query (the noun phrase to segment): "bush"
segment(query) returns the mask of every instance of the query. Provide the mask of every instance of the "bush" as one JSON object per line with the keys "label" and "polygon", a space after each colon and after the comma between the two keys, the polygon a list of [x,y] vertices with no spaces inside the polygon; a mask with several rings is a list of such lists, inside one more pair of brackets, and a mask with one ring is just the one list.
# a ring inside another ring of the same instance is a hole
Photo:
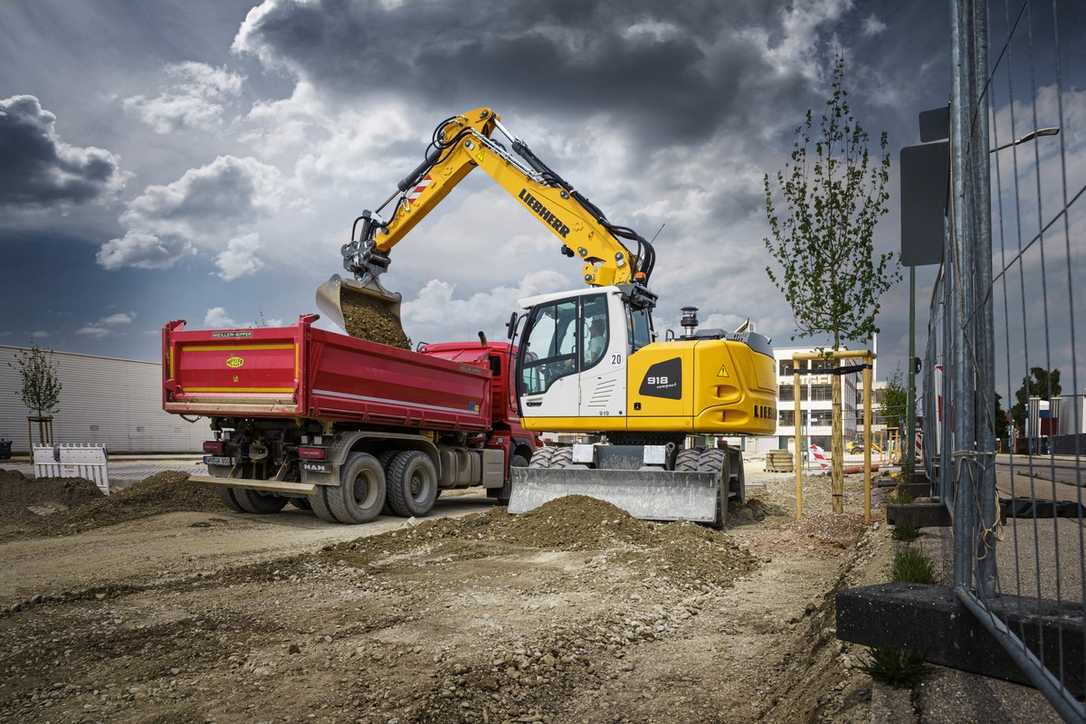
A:
{"label": "bush", "polygon": [[892,536],[895,540],[906,541],[912,541],[918,538],[921,535],[919,529],[911,525],[905,524],[898,524],[893,527]]}
{"label": "bush", "polygon": [[891,686],[902,688],[912,688],[927,674],[927,668],[924,664],[924,657],[911,651],[887,648],[874,648],[865,658],[860,665],[860,669],[869,675],[875,680]]}
{"label": "bush", "polygon": [[923,584],[935,584],[934,566],[932,560],[921,551],[911,547],[900,551],[895,555],[892,566],[892,580],[899,582]]}
{"label": "bush", "polygon": [[907,490],[899,486],[898,485],[888,496],[888,502],[895,504],[908,504],[913,502],[914,498]]}

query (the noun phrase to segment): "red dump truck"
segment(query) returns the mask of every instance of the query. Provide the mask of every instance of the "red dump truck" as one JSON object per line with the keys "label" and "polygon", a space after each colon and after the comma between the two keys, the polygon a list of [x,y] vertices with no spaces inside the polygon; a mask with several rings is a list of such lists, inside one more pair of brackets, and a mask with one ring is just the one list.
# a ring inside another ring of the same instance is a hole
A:
{"label": "red dump truck", "polygon": [[535,434],[521,429],[511,391],[509,343],[480,341],[421,345],[416,351],[400,349],[312,327],[318,315],[302,315],[294,326],[245,329],[187,330],[182,320],[165,324],[162,335],[163,409],[177,415],[209,417],[214,438],[203,444],[208,474],[192,480],[217,485],[227,505],[239,512],[276,513],[289,502],[330,522],[365,523],[385,511],[405,517],[427,515],[441,490],[481,486],[499,502],[508,500],[511,466],[526,466],[539,442]]}

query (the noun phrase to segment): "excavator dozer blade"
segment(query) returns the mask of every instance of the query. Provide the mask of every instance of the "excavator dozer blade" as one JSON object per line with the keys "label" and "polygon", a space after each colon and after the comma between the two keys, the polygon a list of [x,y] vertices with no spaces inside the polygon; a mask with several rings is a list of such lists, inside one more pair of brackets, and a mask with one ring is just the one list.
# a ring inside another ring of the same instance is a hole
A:
{"label": "excavator dozer blade", "polygon": [[316,289],[316,305],[325,317],[339,326],[352,336],[398,347],[410,348],[410,340],[403,330],[400,318],[401,295],[384,289],[375,279],[367,283],[341,278],[337,273]]}
{"label": "excavator dozer blade", "polygon": [[721,476],[707,472],[680,472],[650,469],[630,470],[575,468],[512,468],[512,487],[508,510],[512,514],[528,512],[555,498],[572,495],[582,495],[606,501],[625,511],[635,518],[656,521],[691,521],[723,527],[726,510],[726,497],[722,497]]}

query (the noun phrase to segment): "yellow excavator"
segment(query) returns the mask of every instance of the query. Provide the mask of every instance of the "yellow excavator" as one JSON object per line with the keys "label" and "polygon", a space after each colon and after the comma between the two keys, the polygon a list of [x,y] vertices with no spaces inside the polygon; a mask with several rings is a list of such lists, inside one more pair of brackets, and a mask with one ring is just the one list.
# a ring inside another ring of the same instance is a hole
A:
{"label": "yellow excavator", "polygon": [[[773,434],[776,421],[776,373],[769,340],[754,331],[699,329],[695,307],[684,307],[680,334],[668,330],[661,341],[653,325],[652,312],[658,298],[647,288],[657,258],[652,244],[630,228],[610,223],[602,211],[534,154],[528,146],[508,130],[494,111],[483,106],[440,122],[422,161],[375,212],[365,211],[356,221],[350,241],[342,247],[344,267],[354,278],[334,276],[317,290],[317,304],[327,317],[348,329],[351,309],[363,306],[398,320],[400,296],[383,289],[378,277],[389,268],[391,249],[477,166],[558,238],[562,255],[581,260],[585,289],[544,294],[520,300],[521,313],[513,311],[506,330],[516,346],[515,384],[521,422],[528,430],[576,434],[585,442],[537,449],[527,468],[515,469],[508,495],[510,513],[524,512],[559,496],[581,494],[609,501],[638,518],[654,520],[690,520],[723,527],[729,502],[743,502],[745,495],[742,456],[734,447],[684,448],[687,435]],[[379,214],[395,201],[387,218]]]}

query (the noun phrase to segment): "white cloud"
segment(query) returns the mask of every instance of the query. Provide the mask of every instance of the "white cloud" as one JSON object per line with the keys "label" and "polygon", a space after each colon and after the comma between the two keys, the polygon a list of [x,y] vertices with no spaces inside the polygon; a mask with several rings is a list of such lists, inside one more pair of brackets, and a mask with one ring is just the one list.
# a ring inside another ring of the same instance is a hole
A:
{"label": "white cloud", "polygon": [[221,125],[226,102],[240,93],[244,77],[223,68],[216,68],[198,61],[167,65],[165,73],[171,79],[166,92],[154,97],[138,95],[123,99],[124,109],[135,113],[157,133],[165,134],[184,129],[210,130]]}
{"label": "white cloud", "polygon": [[[202,250],[223,251],[221,239],[257,222],[263,215],[276,210],[284,189],[281,173],[276,168],[250,157],[240,158],[228,155],[219,157],[204,166],[187,170],[180,178],[166,185],[151,185],[129,203],[119,220],[127,229],[124,236],[110,240],[99,248],[97,262],[106,269],[116,269],[126,266],[148,269],[164,269],[173,266],[180,257]],[[227,263],[233,262],[246,248],[243,243],[237,254],[227,256]]]}
{"label": "white cloud", "polygon": [[184,255],[194,253],[191,244],[185,240],[170,236],[160,237],[156,234],[129,230],[121,237],[112,239],[103,244],[96,254],[97,264],[108,270],[115,270],[126,266],[145,269],[163,269],[170,268]]}
{"label": "white cloud", "polygon": [[249,321],[243,322],[238,322],[228,315],[224,307],[218,306],[207,309],[203,323],[205,327],[214,328],[240,328],[271,327],[284,326],[283,320],[279,318],[272,318],[262,319],[258,322]]}
{"label": "white cloud", "polygon": [[99,320],[99,324],[109,326],[122,326],[130,324],[134,319],[136,315],[135,312],[120,312],[104,317]]}
{"label": "white cloud", "polygon": [[110,335],[112,331],[96,324],[89,324],[77,330],[76,333],[78,335],[91,337],[96,339],[100,339]]}
{"label": "white cloud", "polygon": [[233,280],[243,276],[252,274],[263,267],[263,262],[255,255],[260,247],[260,239],[258,233],[251,233],[243,236],[234,238],[229,241],[226,249],[216,256],[215,263],[219,270],[218,276],[227,281]]}
{"label": "white cloud", "polygon": [[883,32],[887,29],[887,25],[873,13],[864,19],[862,26],[862,32],[864,36],[871,37],[879,34]]}
{"label": "white cloud", "polygon": [[227,314],[223,307],[214,307],[208,309],[205,315],[204,322],[205,327],[220,328],[235,327],[239,325],[231,318]]}
{"label": "white cloud", "polygon": [[50,336],[50,332],[43,330],[36,330],[30,334],[30,337],[34,339],[44,339]]}
{"label": "white cloud", "polygon": [[479,329],[492,335],[501,331],[520,298],[567,288],[569,283],[563,275],[547,269],[526,274],[516,286],[500,286],[460,298],[455,298],[455,285],[436,279],[429,280],[414,298],[402,304],[402,319],[406,330],[412,338],[421,341],[442,341],[459,338],[473,338]]}

